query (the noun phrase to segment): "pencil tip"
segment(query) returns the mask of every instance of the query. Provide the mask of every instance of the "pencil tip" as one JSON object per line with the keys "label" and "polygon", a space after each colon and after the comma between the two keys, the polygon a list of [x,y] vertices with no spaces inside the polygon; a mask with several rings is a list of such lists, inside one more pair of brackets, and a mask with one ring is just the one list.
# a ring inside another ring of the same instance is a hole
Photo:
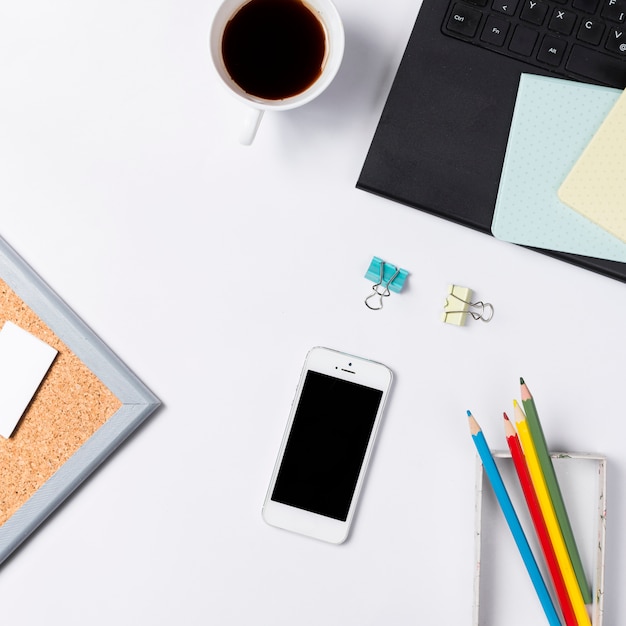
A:
{"label": "pencil tip", "polygon": [[470,432],[473,436],[478,434],[481,430],[479,424],[469,410],[467,411],[468,415],[468,420],[469,424]]}
{"label": "pencil tip", "polygon": [[505,412],[504,417],[505,417],[504,424],[504,428],[507,439],[515,435],[516,433],[512,423],[509,419]]}
{"label": "pencil tip", "polygon": [[517,400],[515,399],[513,399],[513,406],[516,407],[518,406]]}
{"label": "pencil tip", "polygon": [[525,384],[524,380],[521,376],[520,378],[520,385],[521,385]]}

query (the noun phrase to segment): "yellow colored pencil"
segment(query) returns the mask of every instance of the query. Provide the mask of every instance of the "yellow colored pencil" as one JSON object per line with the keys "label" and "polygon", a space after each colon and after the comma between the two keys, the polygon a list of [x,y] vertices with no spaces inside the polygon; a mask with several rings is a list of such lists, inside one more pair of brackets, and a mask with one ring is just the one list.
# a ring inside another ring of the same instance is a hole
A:
{"label": "yellow colored pencil", "polygon": [[575,615],[579,626],[592,626],[564,539],[549,493],[533,441],[526,421],[526,417],[518,403],[514,400],[514,410],[517,430],[540,506],[556,556]]}

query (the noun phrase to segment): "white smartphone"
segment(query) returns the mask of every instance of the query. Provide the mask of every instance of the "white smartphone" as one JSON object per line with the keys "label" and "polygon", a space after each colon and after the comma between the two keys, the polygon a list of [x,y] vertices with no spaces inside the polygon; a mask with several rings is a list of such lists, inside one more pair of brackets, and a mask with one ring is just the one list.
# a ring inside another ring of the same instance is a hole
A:
{"label": "white smartphone", "polygon": [[286,429],[263,507],[263,517],[268,524],[333,543],[342,543],[347,538],[392,380],[392,371],[382,364],[317,346],[308,353],[293,402]]}

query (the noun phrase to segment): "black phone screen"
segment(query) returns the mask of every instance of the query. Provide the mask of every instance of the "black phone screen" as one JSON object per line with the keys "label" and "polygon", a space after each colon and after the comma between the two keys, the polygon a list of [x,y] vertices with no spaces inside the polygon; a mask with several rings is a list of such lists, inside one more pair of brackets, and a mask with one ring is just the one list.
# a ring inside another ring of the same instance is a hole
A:
{"label": "black phone screen", "polygon": [[351,503],[383,393],[383,391],[308,370],[305,380],[271,498],[274,501],[346,522]]}

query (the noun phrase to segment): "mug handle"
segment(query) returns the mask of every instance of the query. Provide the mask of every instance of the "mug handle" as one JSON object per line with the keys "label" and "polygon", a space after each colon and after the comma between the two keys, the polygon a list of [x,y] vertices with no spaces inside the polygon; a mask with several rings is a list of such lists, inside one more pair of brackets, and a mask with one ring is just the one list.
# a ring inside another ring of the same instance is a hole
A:
{"label": "mug handle", "polygon": [[263,116],[265,110],[249,107],[248,107],[239,138],[240,143],[244,145],[251,145],[253,142]]}

